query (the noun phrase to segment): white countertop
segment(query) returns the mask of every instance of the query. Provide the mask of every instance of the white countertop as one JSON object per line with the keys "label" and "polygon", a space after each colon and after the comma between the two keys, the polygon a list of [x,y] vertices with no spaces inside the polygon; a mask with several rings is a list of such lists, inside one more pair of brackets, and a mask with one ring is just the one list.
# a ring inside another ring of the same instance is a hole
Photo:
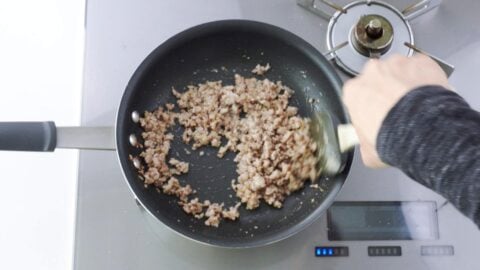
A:
{"label": "white countertop", "polygon": [[[0,6],[0,121],[39,121],[54,120],[58,126],[67,125],[71,126],[80,124],[80,114],[83,62],[85,0],[70,1],[52,0],[37,1],[33,0],[24,1],[4,1]],[[72,262],[75,216],[78,151],[57,150],[53,153],[0,152],[0,211],[1,215],[0,228],[0,269],[72,269]]]}

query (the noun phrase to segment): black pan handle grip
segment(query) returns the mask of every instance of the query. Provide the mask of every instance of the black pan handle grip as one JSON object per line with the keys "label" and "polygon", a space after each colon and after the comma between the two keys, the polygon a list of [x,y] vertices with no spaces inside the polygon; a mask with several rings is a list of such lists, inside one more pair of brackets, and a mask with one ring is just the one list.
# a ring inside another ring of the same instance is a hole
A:
{"label": "black pan handle grip", "polygon": [[50,121],[48,122],[0,122],[0,150],[21,151],[46,151],[50,152],[55,150],[57,139],[56,124]]}

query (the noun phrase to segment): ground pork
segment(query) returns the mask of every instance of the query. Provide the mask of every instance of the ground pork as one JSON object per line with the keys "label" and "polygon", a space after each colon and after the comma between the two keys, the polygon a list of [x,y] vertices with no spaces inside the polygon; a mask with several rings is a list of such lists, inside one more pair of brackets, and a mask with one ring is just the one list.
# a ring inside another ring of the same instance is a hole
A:
{"label": "ground pork", "polygon": [[208,217],[205,221],[205,225],[209,226],[218,227],[219,224],[222,217],[223,205],[223,204],[213,203],[211,204],[210,204],[205,212],[205,217]]}
{"label": "ground pork", "polygon": [[[219,148],[217,156],[222,157],[229,150],[237,153],[236,158],[238,177],[233,186],[237,196],[245,204],[247,209],[257,208],[262,200],[275,207],[281,207],[284,199],[292,192],[301,188],[306,180],[315,180],[318,174],[316,167],[317,160],[315,156],[316,145],[309,135],[309,119],[305,119],[298,116],[298,108],[288,105],[289,99],[294,92],[280,82],[275,83],[266,79],[260,80],[253,78],[246,79],[239,75],[235,75],[235,85],[223,86],[220,81],[203,83],[196,86],[189,86],[185,93],[174,93],[178,99],[178,104],[181,110],[178,116],[179,122],[185,129],[182,137],[184,142],[192,144],[193,148],[208,145]],[[220,137],[225,137],[228,142],[224,145],[219,145]]]}
{"label": "ground pork", "polygon": [[[191,84],[183,94],[172,88],[172,93],[177,99],[177,104],[168,104],[152,112],[145,112],[139,123],[144,130],[142,134],[143,141],[141,157],[143,162],[138,171],[146,186],[153,185],[159,188],[166,194],[177,196],[181,207],[187,213],[199,219],[205,219],[204,223],[209,226],[218,227],[222,219],[235,220],[239,218],[238,208],[243,203],[247,209],[256,209],[262,201],[279,209],[288,195],[304,186],[306,180],[314,181],[319,173],[316,169],[317,160],[315,154],[317,146],[309,134],[309,119],[298,116],[298,108],[289,105],[289,100],[294,92],[280,82],[275,83],[266,79],[246,78],[235,74],[235,85],[223,85],[221,81],[203,83],[195,86]],[[185,128],[181,139],[195,150],[202,146],[210,146],[218,148],[217,156],[223,157],[228,150],[236,153],[235,161],[237,165],[238,178],[232,181],[232,187],[241,203],[226,208],[223,203],[200,202],[198,198],[188,199],[195,191],[188,185],[183,185],[173,176],[188,173],[189,167],[188,163],[172,158],[166,162],[173,136],[168,130],[175,124],[175,119]],[[261,76],[271,68],[268,63],[265,67],[258,65],[251,71]],[[222,138],[226,139],[226,143],[222,146]],[[177,107],[180,112],[173,112]]]}
{"label": "ground pork", "polygon": [[258,63],[252,71],[252,73],[259,75],[263,75],[271,68],[269,63],[268,63],[264,66],[263,66],[259,64]]}

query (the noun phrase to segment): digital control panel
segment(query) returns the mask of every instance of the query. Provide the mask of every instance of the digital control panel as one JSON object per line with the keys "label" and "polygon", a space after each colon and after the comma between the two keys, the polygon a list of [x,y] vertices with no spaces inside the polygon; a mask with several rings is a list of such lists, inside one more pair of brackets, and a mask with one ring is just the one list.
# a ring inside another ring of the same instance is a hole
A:
{"label": "digital control panel", "polygon": [[453,256],[454,254],[454,247],[450,245],[431,245],[427,246],[421,246],[421,255],[424,256]]}
{"label": "digital control panel", "polygon": [[[402,257],[402,248],[408,247],[412,249],[412,245],[402,245],[403,241],[414,240],[419,241],[428,240],[430,244],[439,239],[439,233],[436,202],[432,201],[371,201],[363,202],[359,201],[351,202],[344,201],[334,203],[327,212],[327,234],[329,243],[346,243],[342,245],[316,246],[314,252],[316,257],[345,257],[362,255],[368,257]],[[418,256],[454,256],[454,247],[450,245],[438,245],[433,244],[416,246]],[[379,240],[386,240],[387,245],[373,245],[367,241],[373,241],[377,244]],[[356,241],[355,245],[351,251],[348,244],[352,241]],[[366,243],[360,247],[357,243]],[[390,241],[396,241],[392,246]]]}
{"label": "digital control panel", "polygon": [[318,257],[345,257],[349,255],[349,251],[348,247],[344,246],[331,246],[329,247],[323,246],[319,247],[315,247],[315,256]]}
{"label": "digital control panel", "polygon": [[402,254],[402,250],[400,246],[369,246],[368,249],[368,256],[374,257],[375,256],[401,256]]}

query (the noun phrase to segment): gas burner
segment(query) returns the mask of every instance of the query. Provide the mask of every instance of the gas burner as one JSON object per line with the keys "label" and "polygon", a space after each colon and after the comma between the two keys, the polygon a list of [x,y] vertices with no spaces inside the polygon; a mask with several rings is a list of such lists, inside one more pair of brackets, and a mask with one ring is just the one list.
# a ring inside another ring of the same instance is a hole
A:
{"label": "gas burner", "polygon": [[379,57],[388,51],[391,47],[394,35],[393,27],[389,21],[384,17],[377,14],[371,14],[369,15],[363,15],[351,31],[351,41],[357,51],[363,55],[369,57]]}
{"label": "gas burner", "polygon": [[[396,54],[412,56],[414,52],[426,54],[439,63],[448,76],[453,72],[454,67],[416,47],[412,30],[409,21],[439,5],[442,0],[423,0],[406,8],[402,11],[391,5],[382,1],[364,0],[354,2],[342,7],[326,0],[297,0],[298,4],[330,21],[327,32],[327,47],[329,51],[325,54],[328,58],[333,59],[340,68],[349,74],[356,75],[360,72],[365,63],[371,58],[381,58]],[[325,11],[326,6],[337,11],[331,15]]]}
{"label": "gas burner", "polygon": [[407,56],[411,56],[414,51],[403,44],[407,42],[414,45],[414,37],[409,23],[397,9],[383,2],[356,1],[344,7],[345,13],[339,11],[334,14],[330,21],[327,32],[327,46],[330,51],[338,44],[348,41],[349,46],[337,50],[331,53],[335,55],[335,61],[342,69],[351,74],[355,75],[359,73],[366,62],[371,58],[376,58],[387,57],[393,54],[401,54]]}

